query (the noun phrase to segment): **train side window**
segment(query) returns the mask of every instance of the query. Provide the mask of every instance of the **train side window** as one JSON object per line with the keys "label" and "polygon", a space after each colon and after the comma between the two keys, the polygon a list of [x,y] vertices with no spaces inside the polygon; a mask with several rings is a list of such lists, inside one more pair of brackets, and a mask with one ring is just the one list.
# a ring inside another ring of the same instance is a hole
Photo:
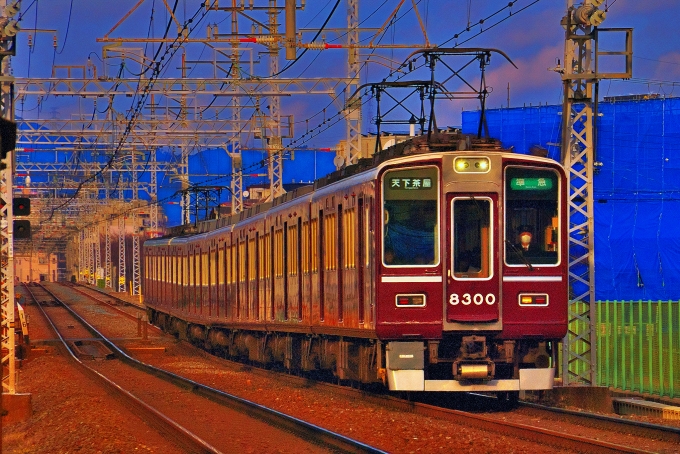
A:
{"label": "train side window", "polygon": [[271,267],[272,269],[271,262],[272,262],[271,253],[272,248],[271,245],[272,238],[271,233],[265,233],[265,240],[263,254],[265,259],[264,262],[264,275],[267,279],[271,279],[272,275],[271,274]]}
{"label": "train side window", "polygon": [[343,247],[343,254],[344,268],[349,269],[356,269],[356,241],[357,237],[356,214],[355,208],[351,208],[346,210],[345,211],[343,217],[343,232],[344,236]]}
{"label": "train side window", "polygon": [[217,269],[218,277],[218,284],[223,285],[225,282],[225,249],[221,247],[218,251],[218,265]]}
{"label": "train side window", "polygon": [[365,238],[364,245],[365,249],[364,256],[364,267],[369,267],[371,262],[371,253],[372,240],[374,232],[374,226],[372,212],[373,214],[373,199],[369,198],[365,204],[364,209],[364,222]]}
{"label": "train side window", "polygon": [[184,285],[184,265],[183,256],[181,251],[176,251],[177,257],[178,267],[177,274],[178,284],[180,287]]}
{"label": "train side window", "polygon": [[511,266],[519,266],[544,265],[553,266],[558,264],[560,243],[559,219],[566,214],[559,212],[559,181],[558,174],[555,170],[509,166],[505,170],[505,229],[505,263]]}
{"label": "train side window", "polygon": [[238,279],[240,283],[245,283],[246,279],[246,241],[240,241],[238,245],[238,252],[239,264],[238,262],[239,268]]}
{"label": "train side window", "polygon": [[310,270],[310,222],[302,222],[301,239],[301,249],[302,271],[305,275],[309,274]]}
{"label": "train side window", "polygon": [[[195,248],[193,256],[194,264],[194,268],[193,284],[196,288],[201,285],[201,260],[200,251]],[[198,305],[200,298],[197,296],[196,299],[196,303],[198,307]],[[194,295],[199,295],[197,291]]]}
{"label": "train side window", "polygon": [[314,218],[316,219],[312,219],[310,226],[310,267],[312,273],[318,273],[318,244],[319,244],[318,240],[319,236],[318,227],[318,218]]}
{"label": "train side window", "polygon": [[188,256],[184,254],[182,256],[182,265],[183,275],[182,282],[185,287],[189,284],[189,278],[188,280],[189,272],[189,266],[188,261],[189,263]]}
{"label": "train side window", "polygon": [[383,263],[387,266],[430,266],[439,264],[439,170],[433,166],[393,170],[385,172],[382,183],[383,193]]}
{"label": "train side window", "polygon": [[252,237],[248,239],[248,257],[250,258],[248,262],[248,279],[251,283],[256,280],[256,238]]}
{"label": "train side window", "polygon": [[298,236],[297,232],[298,228],[297,224],[293,224],[288,227],[287,242],[287,270],[289,276],[296,276],[298,272],[298,263],[299,259],[298,254]]}
{"label": "train side window", "polygon": [[235,245],[231,244],[228,250],[229,257],[228,280],[229,284],[234,284],[236,281],[236,274],[237,266]]}
{"label": "train side window", "polygon": [[[229,245],[225,243],[224,250],[224,280],[225,284],[231,284],[230,272],[231,268],[230,255],[231,254]],[[227,294],[225,291],[225,299],[227,298]]]}
{"label": "train side window", "polygon": [[203,252],[202,257],[202,264],[201,275],[202,285],[206,286],[210,284],[209,279],[210,274],[208,268],[208,252]]}
{"label": "train side window", "polygon": [[275,230],[274,237],[274,247],[275,251],[274,258],[274,274],[277,279],[283,276],[284,268],[284,254],[283,233],[283,229]]}
{"label": "train side window", "polygon": [[483,197],[459,197],[452,200],[452,233],[454,278],[465,279],[486,279],[492,276],[493,268],[490,264],[492,255],[493,235],[492,226],[493,213],[492,209],[493,203],[491,199]]}
{"label": "train side window", "polygon": [[161,253],[160,267],[161,269],[161,282],[165,282],[165,254]]}
{"label": "train side window", "polygon": [[182,252],[180,251],[176,251],[176,256],[178,268],[177,271],[177,277],[178,285],[183,287],[184,283],[183,276],[184,268]]}
{"label": "train side window", "polygon": [[258,275],[260,279],[266,278],[266,261],[265,263],[266,257],[266,241],[267,233],[258,237]]}
{"label": "train side window", "polygon": [[209,266],[210,264],[211,275],[210,279],[211,279],[210,285],[218,285],[218,278],[219,272],[218,274],[219,260],[219,252],[215,250],[215,254],[210,254],[210,261]]}
{"label": "train side window", "polygon": [[175,283],[175,269],[174,252],[170,250],[169,249],[167,255],[168,271],[168,275],[167,277],[168,283]]}
{"label": "train side window", "polygon": [[188,281],[187,275],[188,277],[188,268],[187,257],[184,250],[183,252],[182,250],[180,257],[181,276],[180,280],[183,287],[184,289],[187,285]]}
{"label": "train side window", "polygon": [[189,254],[187,258],[188,266],[188,278],[187,282],[190,287],[194,285],[194,256],[193,254]]}
{"label": "train side window", "polygon": [[324,269],[329,270],[335,270],[337,266],[337,228],[336,213],[331,213],[324,218]]}

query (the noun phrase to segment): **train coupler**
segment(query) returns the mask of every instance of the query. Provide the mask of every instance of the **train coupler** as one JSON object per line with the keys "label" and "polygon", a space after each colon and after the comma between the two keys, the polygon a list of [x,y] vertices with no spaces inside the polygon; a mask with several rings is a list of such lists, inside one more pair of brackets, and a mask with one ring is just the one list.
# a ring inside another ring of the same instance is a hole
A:
{"label": "train coupler", "polygon": [[491,380],[495,375],[495,365],[493,361],[486,359],[488,360],[468,361],[455,361],[452,366],[452,371],[455,379],[459,381],[480,380]]}

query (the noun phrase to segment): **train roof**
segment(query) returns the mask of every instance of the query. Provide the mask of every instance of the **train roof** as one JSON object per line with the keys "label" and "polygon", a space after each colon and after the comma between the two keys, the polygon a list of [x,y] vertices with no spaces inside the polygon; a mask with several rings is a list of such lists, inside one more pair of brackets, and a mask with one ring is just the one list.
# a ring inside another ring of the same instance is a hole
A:
{"label": "train roof", "polygon": [[[183,225],[170,228],[168,234],[162,238],[145,241],[145,245],[152,246],[170,244],[169,239],[173,238],[178,241],[173,244],[182,244],[181,239],[190,237],[194,240],[197,235],[227,228],[235,228],[241,222],[247,219],[251,220],[256,217],[272,211],[292,200],[301,198],[305,196],[312,197],[318,192],[325,193],[324,188],[345,180],[349,183],[362,173],[364,177],[375,176],[383,163],[399,158],[449,151],[510,152],[503,148],[499,140],[488,138],[481,138],[456,131],[447,131],[414,137],[377,152],[371,157],[359,159],[357,163],[338,170],[318,179],[312,184],[305,186],[299,187],[278,197],[272,201],[255,205],[241,212],[218,219],[199,222],[193,225]],[[536,157],[536,161],[545,161],[545,158]],[[522,154],[523,158],[529,157]]]}

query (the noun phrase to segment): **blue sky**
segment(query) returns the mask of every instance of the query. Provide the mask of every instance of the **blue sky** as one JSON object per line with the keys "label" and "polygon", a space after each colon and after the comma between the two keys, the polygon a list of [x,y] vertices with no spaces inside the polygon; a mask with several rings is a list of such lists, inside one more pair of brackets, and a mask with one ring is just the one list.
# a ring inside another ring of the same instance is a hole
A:
{"label": "blue sky", "polygon": [[[564,58],[564,32],[559,22],[566,10],[566,0],[518,0],[508,9],[508,0],[468,1],[406,0],[395,18],[374,41],[386,44],[422,44],[425,40],[412,8],[415,3],[430,42],[445,46],[486,47],[499,49],[506,53],[519,68],[515,69],[500,58],[494,58],[487,72],[487,82],[493,89],[487,104],[492,109],[507,105],[509,83],[511,106],[561,103],[562,87],[559,75],[549,70]],[[11,60],[15,77],[50,77],[53,65],[85,65],[89,56],[98,67],[98,73],[103,74],[102,45],[95,40],[103,36],[136,4],[138,0],[99,1],[87,0],[22,0],[22,29],[56,29],[56,53],[51,32],[19,33],[16,56]],[[600,8],[607,8],[607,18],[601,27],[634,27],[634,60],[633,79],[604,81],[599,88],[602,96],[647,93],[677,94],[675,85],[680,81],[680,31],[676,24],[680,6],[676,0],[641,2],[637,0],[607,0]],[[337,48],[320,52],[310,50],[283,74],[289,77],[342,77],[346,75],[346,52]],[[162,0],[147,0],[110,35],[132,37],[161,36],[167,22],[167,14]],[[315,95],[282,100],[282,113],[295,115],[297,136],[322,123],[324,115],[330,117],[338,112],[338,105],[332,103],[330,97]],[[27,119],[88,109],[86,100],[52,98],[40,101],[27,99],[16,107]],[[382,49],[373,52],[372,62],[361,69],[362,82],[380,80],[388,74],[390,62],[401,62],[411,49]],[[399,0],[364,0],[359,4],[361,27],[377,29],[384,25],[398,4]],[[320,28],[336,2],[307,2],[304,10],[298,12],[297,23],[299,29]],[[323,37],[330,43],[339,43],[343,40],[331,29],[346,27],[346,4],[343,0],[329,20]],[[224,12],[212,12],[196,26],[192,36],[205,37],[207,24],[216,24],[222,34],[230,29],[230,16]],[[322,147],[333,146],[344,137],[344,128],[330,128],[308,141],[306,145]],[[448,107],[439,116],[440,124],[460,125],[460,111],[475,106],[462,103]],[[197,0],[178,0],[176,13],[179,20],[184,21],[198,10],[201,2]],[[206,58],[209,54],[202,44],[188,46],[187,59]],[[365,130],[375,129],[368,123],[375,105],[369,102],[364,110]],[[207,77],[203,65],[195,65],[189,70],[192,77]],[[110,60],[106,71],[110,76],[121,70],[118,62]],[[177,73],[178,62],[173,61],[162,74],[167,77]],[[255,20],[266,21],[266,16],[259,11],[247,12]],[[304,43],[311,40],[314,32],[308,31],[302,34]],[[368,43],[371,35],[367,32],[361,32],[362,43]],[[136,69],[132,63],[125,67],[129,78]],[[255,55],[262,57],[263,46],[254,45]],[[266,75],[267,64],[262,63],[256,73]],[[26,41],[32,33],[33,46],[30,51]],[[255,5],[268,5],[266,0],[256,0]],[[155,10],[154,21],[150,24],[152,6]],[[363,48],[360,53],[365,57],[371,51]],[[243,31],[247,25],[242,21],[239,26]],[[282,57],[280,68],[288,63]],[[173,24],[170,35],[177,32]]]}

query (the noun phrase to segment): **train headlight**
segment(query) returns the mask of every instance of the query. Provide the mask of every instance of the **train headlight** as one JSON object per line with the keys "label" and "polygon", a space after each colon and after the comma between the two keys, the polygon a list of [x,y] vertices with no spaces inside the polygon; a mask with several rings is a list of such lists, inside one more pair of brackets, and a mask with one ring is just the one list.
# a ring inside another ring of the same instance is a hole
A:
{"label": "train headlight", "polygon": [[459,157],[454,160],[454,168],[457,173],[485,173],[489,171],[490,167],[490,162],[488,158],[484,157]]}

